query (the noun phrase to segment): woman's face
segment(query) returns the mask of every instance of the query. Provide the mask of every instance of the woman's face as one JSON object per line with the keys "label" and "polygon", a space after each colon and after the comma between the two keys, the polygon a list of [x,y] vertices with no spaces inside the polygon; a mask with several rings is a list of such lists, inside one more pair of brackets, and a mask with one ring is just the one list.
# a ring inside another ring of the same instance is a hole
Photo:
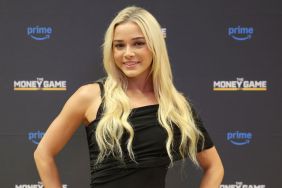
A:
{"label": "woman's face", "polygon": [[153,57],[151,52],[148,47],[144,36],[141,30],[138,25],[133,22],[128,22],[117,25],[114,31],[113,44],[113,54],[115,63],[124,74],[129,78],[143,78],[145,79],[148,75],[150,71]]}

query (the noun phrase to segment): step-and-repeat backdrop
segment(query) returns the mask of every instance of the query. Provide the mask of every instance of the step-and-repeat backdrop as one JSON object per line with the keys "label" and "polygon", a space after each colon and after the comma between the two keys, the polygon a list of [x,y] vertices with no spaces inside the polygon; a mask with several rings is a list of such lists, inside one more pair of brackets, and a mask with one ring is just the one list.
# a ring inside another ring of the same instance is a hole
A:
{"label": "step-and-repeat backdrop", "polygon": [[[37,1],[33,0],[19,1],[0,0],[0,114],[1,118],[0,135],[0,188],[20,188],[43,187],[34,164],[33,152],[49,125],[60,111],[66,101],[80,86],[103,76],[101,45],[106,28],[117,12],[126,6],[133,5],[141,6],[149,10],[159,21],[165,35],[177,88],[190,98],[203,120],[216,145],[225,167],[225,176],[221,188],[280,188],[282,184],[281,162],[282,156],[282,57],[281,53],[282,35],[282,4],[280,0],[256,1],[225,1],[217,0],[191,1],[155,1],[106,0],[102,1],[88,0]],[[57,158],[59,168],[64,188],[89,188],[89,157],[84,127],[82,125]],[[198,187],[202,171],[187,161],[182,169],[181,162],[167,172],[166,187]]]}

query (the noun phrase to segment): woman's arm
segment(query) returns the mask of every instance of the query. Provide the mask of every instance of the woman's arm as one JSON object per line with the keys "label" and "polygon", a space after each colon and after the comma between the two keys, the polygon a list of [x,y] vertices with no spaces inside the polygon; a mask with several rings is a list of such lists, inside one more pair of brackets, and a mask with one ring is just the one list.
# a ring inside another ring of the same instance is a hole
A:
{"label": "woman's arm", "polygon": [[91,103],[99,97],[99,88],[98,84],[89,85],[83,86],[76,91],[68,100],[60,113],[50,125],[45,134],[34,153],[34,157],[37,168],[41,179],[43,183],[45,188],[61,188],[62,186],[59,175],[57,167],[55,161],[55,157],[61,150],[69,140],[81,124],[86,121],[85,115]]}
{"label": "woman's arm", "polygon": [[224,169],[221,160],[215,147],[212,147],[212,148],[205,150],[202,151],[197,154],[197,157],[198,161],[204,172],[202,179],[201,178],[200,188],[219,188],[221,183],[223,179],[224,173]]}

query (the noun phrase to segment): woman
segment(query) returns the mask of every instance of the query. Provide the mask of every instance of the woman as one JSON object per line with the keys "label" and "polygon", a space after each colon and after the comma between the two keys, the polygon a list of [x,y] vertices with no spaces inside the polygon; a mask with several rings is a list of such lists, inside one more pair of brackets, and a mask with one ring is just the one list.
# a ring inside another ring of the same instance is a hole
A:
{"label": "woman", "polygon": [[107,77],[94,83],[85,85],[78,89],[69,99],[60,113],[50,126],[34,153],[36,164],[41,178],[46,188],[62,187],[54,158],[72,136],[82,122],[87,124],[86,128],[90,155],[91,179],[91,187],[99,188],[134,187],[161,188],[165,187],[165,177],[168,166],[176,160],[189,157],[193,163],[200,166],[204,170],[200,188],[218,188],[223,178],[223,166],[215,148],[200,120],[193,109],[182,94],[177,91],[173,84],[171,71],[165,43],[158,23],[154,17],[144,9],[136,7],[128,7],[119,12],[110,25],[106,33],[103,48],[103,61]]}

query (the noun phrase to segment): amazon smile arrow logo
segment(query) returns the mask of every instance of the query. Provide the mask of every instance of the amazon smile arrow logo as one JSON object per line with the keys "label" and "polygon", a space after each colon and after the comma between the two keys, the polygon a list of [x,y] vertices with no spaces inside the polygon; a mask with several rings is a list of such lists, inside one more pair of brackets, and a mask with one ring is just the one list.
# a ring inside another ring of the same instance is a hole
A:
{"label": "amazon smile arrow logo", "polygon": [[237,131],[233,132],[228,132],[227,135],[227,140],[231,142],[232,144],[240,146],[248,144],[250,144],[250,142],[253,137],[252,133],[248,132],[244,132]]}
{"label": "amazon smile arrow logo", "polygon": [[42,41],[45,40],[50,39],[51,35],[53,31],[54,30],[50,27],[41,27],[37,25],[38,26],[32,27],[27,27],[27,31],[26,31],[28,36],[29,36],[33,39],[38,41]]}
{"label": "amazon smile arrow logo", "polygon": [[253,34],[254,34],[254,28],[252,27],[244,27],[238,26],[236,27],[229,27],[228,30],[228,35],[235,40],[240,41],[250,40],[251,39]]}

